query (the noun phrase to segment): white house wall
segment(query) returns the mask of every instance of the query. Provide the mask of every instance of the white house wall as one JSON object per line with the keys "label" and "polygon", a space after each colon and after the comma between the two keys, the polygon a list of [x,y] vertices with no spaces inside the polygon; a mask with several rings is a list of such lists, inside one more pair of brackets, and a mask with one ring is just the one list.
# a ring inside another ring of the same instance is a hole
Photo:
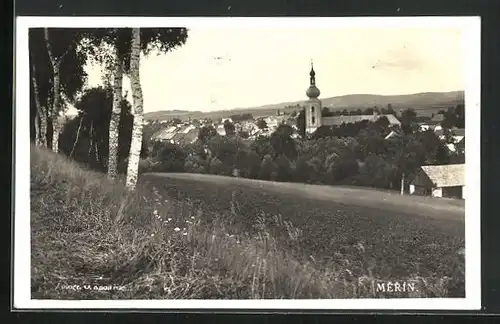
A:
{"label": "white house wall", "polygon": [[442,188],[433,188],[432,191],[432,196],[435,197],[442,197]]}

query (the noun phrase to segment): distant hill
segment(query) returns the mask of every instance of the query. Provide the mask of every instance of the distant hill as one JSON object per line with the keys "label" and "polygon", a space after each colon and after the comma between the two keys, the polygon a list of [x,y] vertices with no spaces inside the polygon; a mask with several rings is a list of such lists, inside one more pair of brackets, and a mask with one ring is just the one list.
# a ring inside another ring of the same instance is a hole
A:
{"label": "distant hill", "polygon": [[[386,108],[390,103],[393,109],[397,111],[412,108],[420,115],[429,115],[451,106],[464,103],[464,91],[455,91],[451,92],[428,92],[404,95],[383,95],[361,94],[355,94],[326,98],[321,98],[323,107],[329,107],[331,111],[338,110],[353,110],[370,108],[376,106],[379,108]],[[304,105],[304,101],[283,102],[275,104],[270,104],[256,107],[238,108],[229,110],[208,112],[175,110],[171,111],[161,111],[146,113],[145,120],[162,120],[174,118],[186,119],[190,117],[193,118],[214,118],[227,117],[234,114],[250,113],[256,116],[273,114],[279,109],[289,106]],[[297,108],[289,108],[285,110],[293,110]]]}

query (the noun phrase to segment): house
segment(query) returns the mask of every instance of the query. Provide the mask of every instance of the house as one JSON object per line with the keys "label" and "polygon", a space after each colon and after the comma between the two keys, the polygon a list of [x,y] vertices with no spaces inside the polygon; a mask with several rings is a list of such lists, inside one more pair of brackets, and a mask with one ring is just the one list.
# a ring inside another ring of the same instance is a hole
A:
{"label": "house", "polygon": [[195,128],[189,128],[187,132],[186,131],[177,133],[172,140],[173,143],[179,145],[186,145],[195,143],[198,139],[199,129]]}
{"label": "house", "polygon": [[153,136],[150,138],[154,141],[170,141],[174,136],[175,135],[178,128],[177,126],[171,126],[154,133]]}
{"label": "house", "polygon": [[[465,141],[465,129],[464,129],[455,128],[450,130],[450,136],[449,140],[446,144],[446,146],[450,151],[451,152],[456,152],[457,150],[464,149]],[[446,135],[445,134],[443,129],[442,129],[434,131],[436,135],[441,141],[445,142],[448,140]]]}
{"label": "house", "polygon": [[[455,128],[451,129],[450,128],[450,133],[455,142],[458,142],[462,140],[465,136],[465,129]],[[440,129],[435,129],[434,134],[435,132],[436,136],[442,140],[446,139],[445,132],[442,128]]]}
{"label": "house", "polygon": [[434,165],[422,166],[417,172],[414,179],[410,184],[410,194],[425,195],[430,195],[433,197],[452,197],[465,199],[465,164],[453,164],[451,165]]}
{"label": "house", "polygon": [[224,136],[226,135],[226,132],[223,124],[219,124],[218,126],[217,124],[216,130],[219,135]]}
{"label": "house", "polygon": [[175,144],[181,145],[194,143],[198,137],[199,130],[196,126],[192,125],[178,125],[176,126],[171,126],[157,132],[151,138],[153,141],[168,142]]}
{"label": "house", "polygon": [[441,124],[444,120],[444,115],[440,113],[436,114],[433,114],[431,118],[429,120],[421,122],[418,123],[420,131],[425,131],[430,129],[435,131],[438,130],[442,130],[442,128]]}
{"label": "house", "polygon": [[242,123],[242,131],[245,131],[249,133],[250,134],[254,133],[258,129],[257,125],[253,122],[249,122],[247,121]]}
{"label": "house", "polygon": [[269,116],[264,119],[268,127],[277,127],[277,126],[279,122],[278,118],[277,118],[273,116]]}

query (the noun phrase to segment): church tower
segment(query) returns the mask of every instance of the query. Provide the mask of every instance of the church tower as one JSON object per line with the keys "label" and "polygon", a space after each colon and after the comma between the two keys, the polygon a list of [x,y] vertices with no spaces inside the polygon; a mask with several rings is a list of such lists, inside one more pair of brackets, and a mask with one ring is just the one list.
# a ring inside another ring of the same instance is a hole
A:
{"label": "church tower", "polygon": [[305,126],[306,136],[307,136],[315,132],[317,128],[322,125],[322,113],[321,100],[318,99],[320,92],[316,85],[315,76],[315,72],[313,67],[313,63],[311,61],[310,81],[310,85],[306,92],[307,97],[310,99],[306,101],[305,114]]}

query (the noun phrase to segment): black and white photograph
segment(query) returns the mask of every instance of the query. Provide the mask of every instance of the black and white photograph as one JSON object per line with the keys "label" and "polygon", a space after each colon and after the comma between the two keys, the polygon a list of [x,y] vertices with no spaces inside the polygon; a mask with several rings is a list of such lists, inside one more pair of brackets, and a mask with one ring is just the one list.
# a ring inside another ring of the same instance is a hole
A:
{"label": "black and white photograph", "polygon": [[14,262],[14,304],[19,308],[304,309],[480,309],[480,19],[476,17],[223,18],[91,17],[18,17],[16,21],[15,71],[16,176]]}

